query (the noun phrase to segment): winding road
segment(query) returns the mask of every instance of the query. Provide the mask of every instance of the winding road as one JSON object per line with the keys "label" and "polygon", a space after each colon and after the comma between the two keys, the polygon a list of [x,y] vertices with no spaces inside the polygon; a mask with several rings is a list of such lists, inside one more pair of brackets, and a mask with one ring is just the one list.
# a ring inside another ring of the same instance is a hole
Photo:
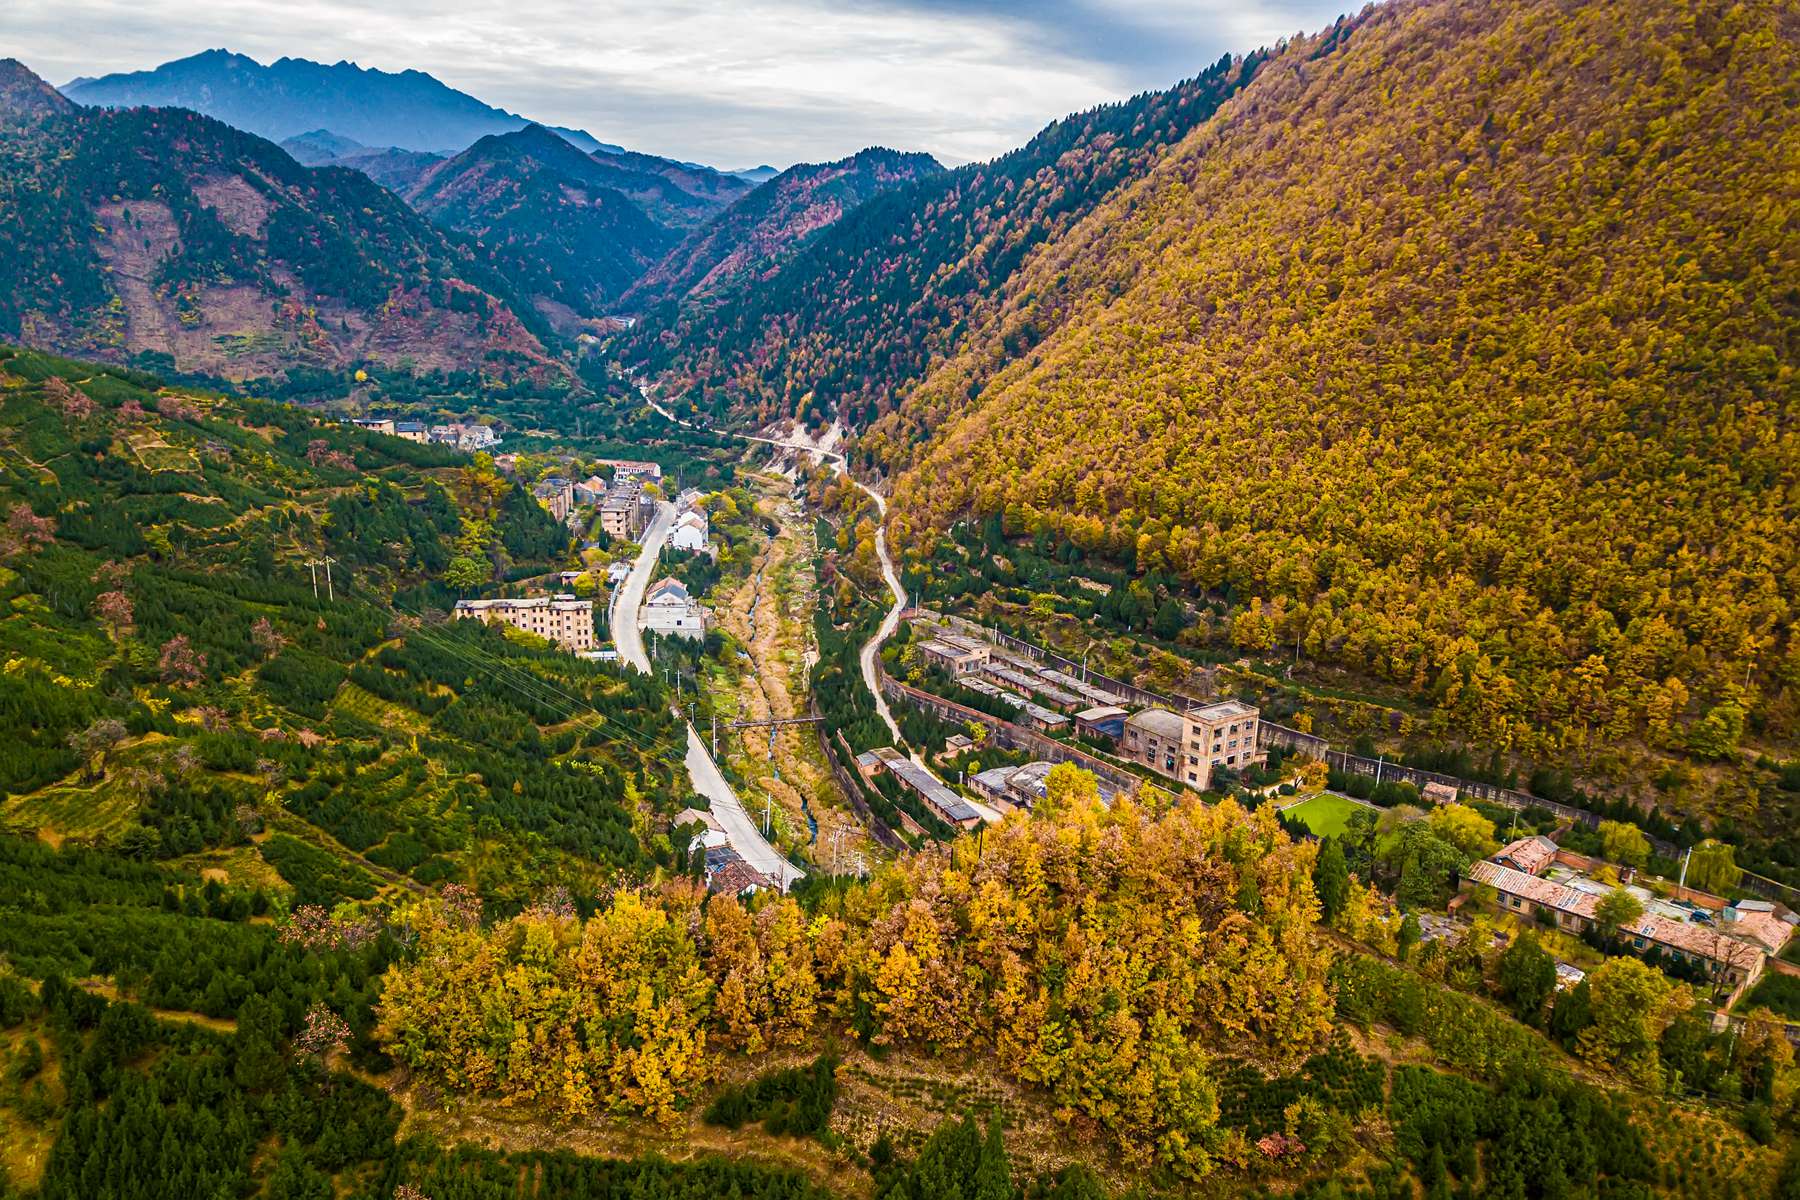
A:
{"label": "winding road", "polygon": [[885,526],[887,503],[885,497],[849,473],[845,456],[840,452],[823,448],[802,440],[785,441],[747,434],[736,434],[742,439],[800,453],[811,454],[816,460],[829,463],[837,473],[871,498],[877,509],[875,544],[884,580],[892,597],[892,603],[876,633],[859,651],[859,661],[865,686],[872,698],[876,710],[898,745],[903,738],[881,689],[878,666],[881,647],[895,632],[908,599],[895,564],[888,550]]}
{"label": "winding road", "polygon": [[[767,445],[798,454],[809,454],[817,461],[829,463],[837,473],[870,497],[878,511],[875,544],[884,580],[892,597],[892,602],[876,632],[859,650],[859,663],[865,685],[878,715],[889,730],[897,747],[904,739],[881,688],[879,658],[882,647],[896,631],[908,598],[887,543],[886,528],[887,501],[884,496],[849,473],[845,454],[830,448],[830,438],[824,446],[801,438],[785,440],[728,431],[742,440]],[[694,423],[680,419],[639,387],[640,393],[652,409],[675,424],[692,428]],[[986,821],[997,822],[1002,815],[988,806],[971,801]],[[916,749],[911,756],[912,761],[929,775],[937,777]]]}

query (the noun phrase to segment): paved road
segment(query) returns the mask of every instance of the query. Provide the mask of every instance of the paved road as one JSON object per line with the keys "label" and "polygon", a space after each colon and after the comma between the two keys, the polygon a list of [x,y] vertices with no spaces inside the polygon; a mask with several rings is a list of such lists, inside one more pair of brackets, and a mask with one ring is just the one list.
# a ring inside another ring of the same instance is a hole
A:
{"label": "paved road", "polygon": [[[877,508],[876,547],[885,581],[893,600],[874,636],[858,652],[863,681],[877,712],[898,746],[904,740],[880,686],[879,657],[882,646],[896,631],[908,599],[887,543],[885,527],[887,504],[885,497],[849,473],[844,453],[802,439],[780,440],[737,432],[738,438],[812,456],[818,461],[830,463],[835,471],[869,496]],[[682,426],[691,424],[681,420],[646,394],[645,398],[660,415]],[[975,804],[983,819],[991,823],[1000,820],[1001,814],[985,805]],[[913,762],[934,779],[937,775],[916,749],[911,756]],[[695,774],[692,768],[697,743],[690,726],[690,774]],[[731,793],[721,777],[719,783],[728,797]],[[716,817],[720,815],[720,805],[715,801],[712,807]],[[748,861],[751,857],[739,849]]]}
{"label": "paved road", "polygon": [[[692,723],[687,724],[688,745],[684,763],[695,791],[707,799],[711,813],[724,829],[728,843],[754,869],[779,881],[783,891],[804,874],[764,839],[756,821],[750,817],[708,753]],[[650,668],[639,625],[642,601],[656,569],[659,553],[673,524],[675,506],[663,500],[642,539],[642,549],[628,577],[615,596],[610,627],[620,658],[646,674]]]}
{"label": "paved road", "polygon": [[[865,686],[871,696],[877,713],[890,731],[896,745],[902,741],[902,736],[881,689],[878,669],[880,649],[897,629],[901,613],[907,605],[907,597],[887,544],[885,525],[887,506],[885,497],[850,474],[843,453],[824,449],[805,441],[785,441],[739,433],[742,439],[802,453],[810,453],[818,460],[829,463],[836,472],[866,494],[875,504],[878,512],[875,543],[884,579],[893,598],[892,603],[876,633],[859,651],[859,661]],[[657,411],[670,415],[659,407]]]}
{"label": "paved road", "polygon": [[642,549],[625,582],[614,597],[611,616],[611,629],[620,657],[641,672],[649,673],[650,667],[638,623],[639,611],[656,566],[659,554],[672,526],[675,513],[674,506],[666,501],[658,502],[655,516],[642,537]]}
{"label": "paved road", "polygon": [[758,821],[749,814],[709,754],[695,727],[690,722],[687,727],[688,747],[685,762],[695,790],[707,799],[711,813],[724,829],[729,845],[741,855],[752,868],[772,878],[779,879],[782,891],[786,890],[804,874],[763,838]]}

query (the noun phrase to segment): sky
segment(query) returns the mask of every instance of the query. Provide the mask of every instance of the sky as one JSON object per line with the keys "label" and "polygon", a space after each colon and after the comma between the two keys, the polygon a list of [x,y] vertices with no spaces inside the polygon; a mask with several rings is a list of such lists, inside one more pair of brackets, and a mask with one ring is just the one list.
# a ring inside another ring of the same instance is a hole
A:
{"label": "sky", "polygon": [[630,5],[605,0],[421,0],[0,0],[0,49],[59,86],[74,77],[148,68],[207,49],[226,48],[265,62],[286,56],[396,71],[418,68],[491,104],[540,121],[584,129],[602,141],[733,169],[835,159],[872,144],[931,152],[948,164],[989,158],[1022,144],[1044,124],[1068,113],[1171,84],[1219,58],[1320,28],[1361,4],[1342,0],[646,0]]}

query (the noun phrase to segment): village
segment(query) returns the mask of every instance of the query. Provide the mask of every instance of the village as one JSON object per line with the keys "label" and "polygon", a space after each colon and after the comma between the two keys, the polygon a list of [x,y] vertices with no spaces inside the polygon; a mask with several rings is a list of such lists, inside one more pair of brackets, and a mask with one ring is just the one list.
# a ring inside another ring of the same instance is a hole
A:
{"label": "village", "polygon": [[[1141,688],[951,613],[910,607],[875,662],[885,699],[930,718],[941,735],[934,744],[910,744],[903,737],[853,753],[823,725],[809,736],[838,773],[834,790],[869,821],[876,808],[892,814],[899,836],[915,844],[995,823],[1043,804],[1063,763],[1088,773],[1103,804],[1123,794],[1271,805],[1296,837],[1338,837],[1359,810],[1368,828],[1402,819],[1430,822],[1432,812],[1485,810],[1488,827],[1498,832],[1509,811],[1483,788],[1469,795],[1447,778],[1407,784],[1384,805],[1367,799],[1368,780],[1319,762],[1306,738],[1265,719],[1256,704],[1229,695],[1201,701]],[[1725,1023],[1734,1004],[1771,971],[1800,975],[1791,959],[1796,912],[1776,899],[1722,896],[1646,873],[1643,862],[1617,863],[1560,846],[1558,821],[1478,847],[1418,918],[1422,941],[1453,940],[1477,931],[1501,944],[1526,929],[1550,941],[1557,955],[1558,988],[1573,987],[1607,953],[1632,953],[1692,984]],[[501,623],[594,661],[617,662],[621,621],[649,640],[684,639],[697,653],[718,622],[672,564],[717,554],[704,493],[688,487],[670,500],[663,467],[646,459],[565,457],[571,470],[519,475],[519,455],[498,454],[494,468],[525,483],[536,500],[570,531],[580,563],[549,580],[527,582],[524,596],[460,599],[453,617]],[[765,793],[761,816],[750,815],[726,778],[766,793],[780,783],[783,771],[764,754],[765,771],[753,781],[741,773],[747,761],[718,774],[737,832],[714,807],[691,806],[674,818],[712,891],[784,890],[799,873],[784,861],[820,848],[817,809],[801,805],[811,836],[792,837],[795,811],[781,811]],[[499,444],[489,427],[358,421],[373,432],[485,451]],[[780,718],[731,725],[781,727]],[[709,762],[719,754],[716,713]],[[830,836],[834,853],[845,829]]]}

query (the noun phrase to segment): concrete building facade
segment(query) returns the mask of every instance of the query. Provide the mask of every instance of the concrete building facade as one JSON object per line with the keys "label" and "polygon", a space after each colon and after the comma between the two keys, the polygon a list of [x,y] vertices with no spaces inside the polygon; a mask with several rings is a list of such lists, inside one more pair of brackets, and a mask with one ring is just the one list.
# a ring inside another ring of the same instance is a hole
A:
{"label": "concrete building facade", "polygon": [[461,600],[455,605],[454,618],[504,623],[545,638],[574,653],[593,651],[596,645],[592,601],[563,593],[557,595],[513,599]]}

